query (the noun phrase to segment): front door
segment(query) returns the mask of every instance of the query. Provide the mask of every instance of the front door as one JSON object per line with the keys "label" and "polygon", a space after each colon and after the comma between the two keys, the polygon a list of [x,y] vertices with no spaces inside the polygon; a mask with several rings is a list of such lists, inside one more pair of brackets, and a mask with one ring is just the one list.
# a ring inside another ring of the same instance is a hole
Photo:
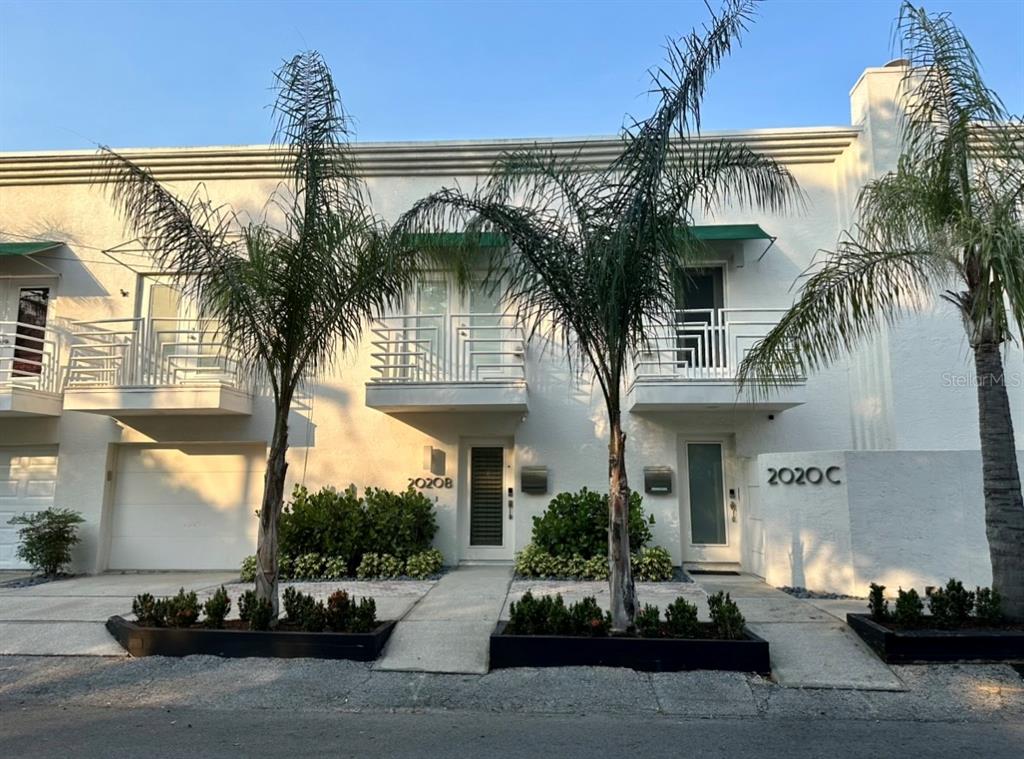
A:
{"label": "front door", "polygon": [[736,493],[727,483],[728,466],[725,441],[719,440],[687,440],[681,442],[679,471],[684,474],[680,495],[682,517],[681,521],[685,528],[684,539],[684,561],[703,563],[740,563],[739,543],[738,504],[731,496]]}
{"label": "front door", "polygon": [[463,483],[464,505],[461,522],[463,558],[471,560],[507,560],[512,558],[514,545],[514,501],[511,471],[511,446],[499,441],[481,441],[466,445],[464,449],[464,471],[466,475]]}

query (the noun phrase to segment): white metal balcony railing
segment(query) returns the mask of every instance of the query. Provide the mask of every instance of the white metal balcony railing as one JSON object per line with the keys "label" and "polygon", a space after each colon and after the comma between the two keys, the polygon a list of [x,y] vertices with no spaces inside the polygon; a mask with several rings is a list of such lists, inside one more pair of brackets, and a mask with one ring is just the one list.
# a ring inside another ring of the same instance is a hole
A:
{"label": "white metal balcony railing", "polygon": [[244,378],[234,352],[226,342],[215,320],[166,318],[150,320],[135,318],[98,320],[73,324],[68,361],[66,385],[68,389],[107,387],[154,387],[196,384],[225,384],[237,387],[244,386]]}
{"label": "white metal balcony railing", "polygon": [[784,313],[785,309],[755,308],[726,308],[722,309],[690,309],[668,312],[664,319],[650,328],[648,346],[635,357],[635,382],[682,381],[724,381],[735,380],[739,365],[748,351],[776,325]]}
{"label": "white metal balcony railing", "polygon": [[377,383],[515,383],[525,381],[525,337],[521,327],[511,315],[487,313],[459,313],[435,315],[395,315],[376,320],[372,326],[372,368],[375,374],[371,381]]}
{"label": "white metal balcony railing", "polygon": [[23,387],[56,394],[59,386],[57,366],[58,342],[54,333],[48,329],[20,322],[0,322],[0,387]]}

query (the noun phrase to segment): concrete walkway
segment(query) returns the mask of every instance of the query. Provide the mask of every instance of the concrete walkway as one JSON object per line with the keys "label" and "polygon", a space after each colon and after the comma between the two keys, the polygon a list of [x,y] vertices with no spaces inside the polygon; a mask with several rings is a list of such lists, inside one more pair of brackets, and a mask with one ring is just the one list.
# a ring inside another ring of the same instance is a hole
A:
{"label": "concrete walkway", "polygon": [[398,624],[392,635],[382,658],[375,665],[375,669],[445,673],[486,674],[489,667],[489,636],[498,620],[509,588],[514,569],[510,566],[462,566],[448,573],[420,600]]}
{"label": "concrete walkway", "polygon": [[694,580],[709,594],[725,590],[737,602],[751,629],[770,643],[773,677],[780,685],[792,687],[874,690],[904,690],[904,683],[845,624],[845,611],[861,611],[865,606],[865,601],[814,602],[796,598],[780,591],[751,576],[694,575]]}

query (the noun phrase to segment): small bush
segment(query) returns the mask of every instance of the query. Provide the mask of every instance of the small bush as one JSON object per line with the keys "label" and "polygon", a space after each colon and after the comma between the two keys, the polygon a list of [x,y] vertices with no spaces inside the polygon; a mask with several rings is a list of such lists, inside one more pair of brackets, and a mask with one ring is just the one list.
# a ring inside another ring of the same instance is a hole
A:
{"label": "small bush", "polygon": [[240,570],[240,581],[244,583],[254,582],[256,577],[257,567],[257,557],[254,555],[249,555],[242,560]]}
{"label": "small bush", "polygon": [[175,596],[165,599],[165,624],[169,627],[186,628],[192,626],[199,618],[201,607],[198,601],[197,594],[193,591],[186,592],[182,587]]}
{"label": "small bush", "polygon": [[205,615],[205,623],[207,627],[218,629],[223,628],[225,620],[231,609],[231,601],[224,587],[222,585],[206,602],[203,606],[203,610]]}
{"label": "small bush", "polygon": [[400,493],[367,487],[364,494],[365,509],[363,526],[364,538],[363,550],[368,553],[389,554],[403,561],[415,554],[429,550],[437,528],[432,500],[411,487]]}
{"label": "small bush", "polygon": [[402,560],[394,556],[386,554],[366,553],[355,572],[358,579],[391,579],[401,576],[404,566]]}
{"label": "small bush", "polygon": [[698,607],[681,596],[666,607],[666,631],[671,637],[684,638],[693,638],[700,637],[701,627],[698,618]]}
{"label": "small bush", "polygon": [[376,605],[373,598],[363,597],[353,608],[351,614],[351,620],[349,626],[349,631],[355,633],[367,633],[373,631],[379,623],[376,617]]}
{"label": "small bush", "polygon": [[[533,517],[533,527],[532,540],[539,550],[556,557],[570,557],[577,554],[586,559],[608,554],[608,495],[584,489],[575,493],[565,492],[556,495],[542,515]],[[646,545],[651,539],[650,525],[654,523],[653,516],[645,517],[642,507],[642,496],[634,490],[630,495],[628,515],[631,551],[637,551]]]}
{"label": "small bush", "polygon": [[132,611],[136,618],[139,625],[145,627],[163,627],[165,623],[166,611],[166,604],[163,600],[155,599],[150,593],[144,593],[136,596],[132,605]]}
{"label": "small bush", "polygon": [[57,575],[63,567],[71,562],[71,548],[81,541],[77,533],[78,525],[85,521],[80,513],[68,509],[51,508],[34,513],[26,513],[12,517],[7,523],[11,525],[22,525],[18,532],[20,542],[16,550],[16,555],[34,569],[48,576]]}
{"label": "small bush", "polygon": [[889,619],[890,614],[888,601],[884,597],[885,586],[882,586],[875,583],[870,583],[869,600],[868,606],[870,613],[872,619],[877,622],[883,622]]}
{"label": "small bush", "polygon": [[325,563],[324,559],[320,554],[309,553],[297,557],[294,563],[293,578],[303,580],[318,580],[323,576]]}
{"label": "small bush", "polygon": [[977,587],[975,593],[975,615],[979,622],[989,625],[998,625],[1003,621],[1002,602],[1002,596],[994,589]]}
{"label": "small bush", "polygon": [[661,547],[657,546],[643,549],[632,557],[632,569],[634,578],[641,581],[666,581],[672,579],[674,571],[671,557],[667,550]]}
{"label": "small bush", "polygon": [[431,549],[410,556],[406,562],[405,571],[406,575],[415,579],[426,579],[440,573],[442,569],[444,560],[443,554],[438,549]]}
{"label": "small bush", "polygon": [[945,587],[936,589],[928,596],[928,604],[933,623],[939,628],[946,629],[961,627],[967,622],[974,607],[974,593],[966,590],[961,582],[951,578]]}
{"label": "small bush", "polygon": [[912,588],[906,591],[899,587],[893,617],[898,624],[910,628],[919,627],[924,622],[924,604],[917,592]]}
{"label": "small bush", "polygon": [[354,486],[341,491],[328,487],[312,493],[300,485],[296,485],[290,501],[284,507],[279,522],[279,548],[282,556],[296,558],[305,555],[314,554],[339,558],[346,563],[347,573],[355,567],[364,551],[366,525],[365,510]]}
{"label": "small bush", "polygon": [[731,598],[729,594],[720,591],[708,598],[711,621],[719,638],[726,640],[736,640],[743,637],[743,628],[745,624],[745,620],[737,605]]}
{"label": "small bush", "polygon": [[338,590],[329,596],[326,606],[326,619],[328,628],[336,632],[346,631],[351,625],[353,610],[353,603],[346,591]]}
{"label": "small bush", "polygon": [[645,604],[641,610],[636,614],[635,625],[637,633],[642,637],[649,638],[657,638],[662,636],[662,627],[659,608],[656,606]]}
{"label": "small bush", "polygon": [[254,590],[246,590],[239,599],[239,618],[248,625],[251,630],[268,630],[273,619],[273,608],[269,599],[260,599]]}

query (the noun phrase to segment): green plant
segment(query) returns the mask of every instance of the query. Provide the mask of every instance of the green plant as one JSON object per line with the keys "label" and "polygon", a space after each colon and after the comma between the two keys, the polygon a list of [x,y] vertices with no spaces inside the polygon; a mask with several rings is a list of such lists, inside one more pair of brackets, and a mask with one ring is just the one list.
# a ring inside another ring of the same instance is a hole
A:
{"label": "green plant", "polygon": [[366,516],[363,504],[353,484],[341,492],[329,486],[315,492],[308,491],[304,486],[296,485],[290,501],[286,504],[280,517],[279,530],[280,555],[295,558],[310,554],[315,554],[339,559],[345,563],[346,569],[340,576],[344,576],[354,569],[365,549]]}
{"label": "green plant", "polygon": [[415,554],[429,550],[437,528],[433,503],[428,497],[411,487],[399,493],[377,488],[367,487],[364,494],[365,508],[365,551],[380,554],[389,554],[403,561]]}
{"label": "green plant", "polygon": [[404,566],[402,560],[394,556],[386,554],[366,553],[355,572],[358,579],[391,579],[401,576]]}
{"label": "green plant", "polygon": [[205,623],[207,627],[219,629],[223,628],[225,620],[231,609],[231,601],[223,585],[203,604],[203,611],[205,615]]}
{"label": "green plant", "polygon": [[637,632],[641,637],[650,638],[655,638],[660,637],[663,633],[659,608],[656,606],[645,604],[637,614],[635,624]]}
{"label": "green plant", "polygon": [[975,593],[975,616],[981,622],[988,625],[998,625],[1003,621],[1002,598],[998,591],[990,588],[977,587]]}
{"label": "green plant", "polygon": [[242,560],[240,568],[240,581],[244,583],[254,582],[257,570],[257,557],[254,555],[249,555]]}
{"label": "green plant", "polygon": [[440,573],[443,567],[444,558],[442,553],[436,549],[431,549],[410,556],[406,562],[405,569],[405,574],[415,579],[426,579]]}
{"label": "green plant", "polygon": [[695,638],[700,636],[701,627],[698,618],[698,610],[696,605],[682,597],[678,597],[667,606],[665,614],[666,620],[666,631],[670,637],[685,638]]}
{"label": "green plant", "polygon": [[671,557],[667,550],[657,546],[642,549],[634,555],[632,561],[633,573],[635,580],[656,582],[672,580],[674,570]]}
{"label": "green plant", "polygon": [[294,559],[293,575],[295,579],[308,580],[317,580],[323,577],[325,565],[325,560],[321,555],[312,553],[300,555]]}
{"label": "green plant", "polygon": [[742,638],[745,620],[737,605],[731,598],[729,594],[719,591],[708,598],[711,622],[718,637],[725,640],[736,640]]}
{"label": "green plant", "polygon": [[890,618],[889,604],[884,595],[885,587],[872,582],[869,587],[869,601],[868,606],[872,619],[877,622],[883,622]]}
{"label": "green plant", "polygon": [[12,517],[7,523],[11,525],[23,525],[18,531],[19,539],[16,555],[36,570],[50,576],[58,574],[64,566],[71,562],[71,549],[81,540],[77,533],[78,525],[85,521],[79,512],[60,508],[49,508],[42,511],[26,513]]}
{"label": "green plant", "polygon": [[928,595],[928,605],[932,618],[933,623],[938,627],[944,629],[950,629],[963,626],[968,620],[974,607],[975,602],[974,593],[966,590],[960,581],[950,578],[945,588],[937,588]]}
{"label": "green plant", "polygon": [[924,620],[924,604],[916,590],[912,588],[906,591],[899,587],[893,615],[894,621],[905,627],[912,628],[921,626]]}
{"label": "green plant", "polygon": [[239,599],[239,618],[252,630],[268,630],[274,617],[273,606],[269,600],[258,597],[254,590],[246,590]]}
{"label": "green plant", "polygon": [[[575,493],[561,492],[553,498],[542,515],[533,517],[533,529],[532,540],[539,550],[558,558],[567,558],[577,555],[587,560],[599,556],[607,558],[608,536],[608,496],[585,488]],[[654,523],[653,516],[645,517],[642,507],[642,496],[634,490],[629,499],[629,528],[631,549],[635,551],[646,545],[651,538],[649,525]]]}
{"label": "green plant", "polygon": [[346,591],[338,590],[331,594],[328,598],[326,606],[326,620],[328,628],[336,632],[344,632],[351,626],[354,605]]}
{"label": "green plant", "polygon": [[198,620],[201,609],[196,593],[192,591],[186,592],[182,587],[176,595],[165,599],[165,622],[168,627],[186,628],[192,626]]}
{"label": "green plant", "polygon": [[144,593],[136,596],[133,601],[132,611],[136,618],[139,625],[145,627],[161,627],[165,626],[166,610],[166,604],[163,600],[157,599],[149,593]]}
{"label": "green plant", "polygon": [[349,631],[355,633],[365,633],[373,631],[379,623],[376,617],[376,605],[373,598],[365,597],[359,600],[352,608],[349,626]]}

